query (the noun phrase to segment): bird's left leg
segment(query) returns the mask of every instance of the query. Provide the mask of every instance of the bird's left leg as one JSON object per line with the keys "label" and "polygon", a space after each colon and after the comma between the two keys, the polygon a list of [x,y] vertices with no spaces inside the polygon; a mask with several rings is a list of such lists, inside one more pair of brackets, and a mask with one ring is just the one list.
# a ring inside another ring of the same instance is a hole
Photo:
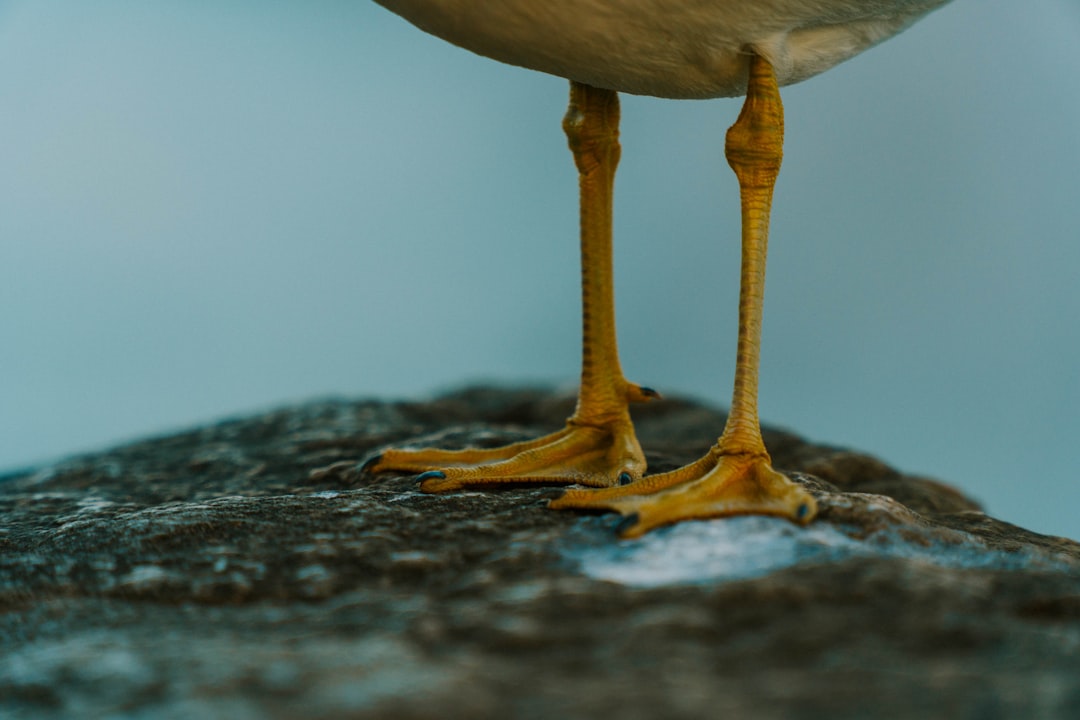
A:
{"label": "bird's left leg", "polygon": [[581,383],[576,410],[562,430],[537,439],[492,449],[390,449],[365,465],[367,472],[418,472],[422,491],[439,492],[473,486],[488,486],[507,483],[579,484],[595,487],[606,487],[638,480],[646,470],[645,458],[634,433],[628,403],[658,397],[655,392],[626,381],[618,359],[615,326],[612,257],[612,201],[614,176],[620,153],[618,138],[619,103],[615,92],[572,82],[570,106],[563,124],[579,173],[580,190],[583,321],[583,354]]}

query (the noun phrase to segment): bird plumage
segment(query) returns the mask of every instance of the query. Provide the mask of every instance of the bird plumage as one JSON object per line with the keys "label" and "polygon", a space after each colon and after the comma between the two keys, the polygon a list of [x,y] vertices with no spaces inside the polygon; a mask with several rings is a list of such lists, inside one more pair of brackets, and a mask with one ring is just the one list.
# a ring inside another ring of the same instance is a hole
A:
{"label": "bird plumage", "polygon": [[507,63],[549,73],[597,87],[629,93],[674,98],[734,97],[745,93],[749,54],[758,54],[770,62],[781,86],[798,82],[824,71],[901,31],[925,14],[948,0],[482,0],[377,0],[380,4],[428,32],[471,51]]}

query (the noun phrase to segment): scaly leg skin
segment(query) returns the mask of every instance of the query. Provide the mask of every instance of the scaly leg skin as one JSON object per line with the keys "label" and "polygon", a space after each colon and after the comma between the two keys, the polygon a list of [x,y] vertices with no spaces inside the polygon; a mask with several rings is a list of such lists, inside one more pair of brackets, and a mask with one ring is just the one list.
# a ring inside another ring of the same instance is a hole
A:
{"label": "scaly leg skin", "polygon": [[580,187],[583,314],[583,360],[580,392],[576,409],[563,430],[535,440],[492,449],[391,449],[364,464],[366,472],[419,472],[423,492],[441,492],[473,486],[487,486],[509,483],[578,484],[594,487],[607,487],[640,479],[647,465],[633,429],[627,404],[659,397],[656,392],[624,380],[616,347],[612,262],[612,200],[614,176],[620,153],[618,138],[619,105],[616,93],[572,82],[570,105],[563,123],[579,174]]}
{"label": "scaly leg skin", "polygon": [[598,490],[571,489],[550,504],[551,508],[613,510],[626,516],[619,528],[621,537],[637,537],[656,527],[685,520],[745,514],[775,515],[806,524],[816,515],[816,501],[806,490],[773,469],[760,432],[757,404],[760,337],[769,216],[773,187],[781,165],[783,137],[783,110],[775,77],[769,62],[756,55],[751,58],[747,98],[739,118],[727,134],[725,153],[739,180],[742,211],[742,260],[740,290],[738,351],[732,406],[724,431],[709,453],[697,462],[671,472],[647,477],[626,486]]}

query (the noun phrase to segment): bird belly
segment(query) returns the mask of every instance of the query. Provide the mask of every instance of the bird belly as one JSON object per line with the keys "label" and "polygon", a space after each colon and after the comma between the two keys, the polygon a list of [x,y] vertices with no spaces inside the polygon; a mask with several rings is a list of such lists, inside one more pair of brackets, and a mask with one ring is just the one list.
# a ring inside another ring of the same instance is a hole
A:
{"label": "bird belly", "polygon": [[947,0],[377,0],[380,4],[433,35],[490,58],[620,92],[676,98],[734,97],[745,92],[749,53],[755,52],[771,62],[781,85],[796,83],[823,71],[896,34]]}

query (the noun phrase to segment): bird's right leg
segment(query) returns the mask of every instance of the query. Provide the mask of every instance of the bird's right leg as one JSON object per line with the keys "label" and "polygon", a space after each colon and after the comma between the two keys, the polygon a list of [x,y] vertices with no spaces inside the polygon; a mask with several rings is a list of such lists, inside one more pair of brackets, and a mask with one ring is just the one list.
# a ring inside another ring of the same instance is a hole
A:
{"label": "bird's right leg", "polygon": [[606,487],[633,482],[643,475],[647,464],[631,424],[628,403],[657,397],[656,392],[625,381],[618,358],[615,325],[612,259],[612,201],[614,176],[620,153],[618,138],[619,107],[616,92],[572,82],[570,105],[563,124],[579,173],[581,214],[581,250],[583,310],[583,361],[577,409],[562,430],[538,439],[492,449],[388,449],[365,465],[369,472],[418,472],[425,492],[439,492],[469,487],[510,483],[579,484],[594,487]]}

